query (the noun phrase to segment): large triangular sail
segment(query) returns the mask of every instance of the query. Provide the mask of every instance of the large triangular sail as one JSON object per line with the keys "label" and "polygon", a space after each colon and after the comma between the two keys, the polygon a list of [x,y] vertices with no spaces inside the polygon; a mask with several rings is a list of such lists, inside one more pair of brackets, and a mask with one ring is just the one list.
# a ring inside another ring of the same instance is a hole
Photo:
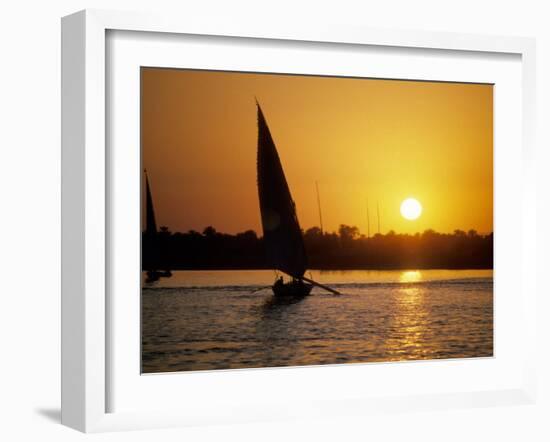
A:
{"label": "large triangular sail", "polygon": [[264,239],[268,263],[271,267],[298,279],[302,278],[307,268],[307,258],[301,230],[299,224],[294,203],[286,180],[280,159],[271,134],[261,108],[257,102],[258,134],[257,159],[257,174],[259,199]]}

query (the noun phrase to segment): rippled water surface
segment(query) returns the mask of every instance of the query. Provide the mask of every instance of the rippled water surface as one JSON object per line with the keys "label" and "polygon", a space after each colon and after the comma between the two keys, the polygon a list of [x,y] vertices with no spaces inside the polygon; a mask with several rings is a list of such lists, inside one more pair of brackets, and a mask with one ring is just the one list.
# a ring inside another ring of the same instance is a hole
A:
{"label": "rippled water surface", "polygon": [[146,373],[199,370],[307,365],[493,356],[493,272],[486,270],[423,270],[419,271],[356,271],[312,272],[312,277],[341,291],[341,297],[315,288],[310,296],[294,303],[279,303],[274,300],[270,289],[257,290],[273,282],[275,273],[267,271],[178,271],[171,277],[149,284],[142,284],[142,370]]}

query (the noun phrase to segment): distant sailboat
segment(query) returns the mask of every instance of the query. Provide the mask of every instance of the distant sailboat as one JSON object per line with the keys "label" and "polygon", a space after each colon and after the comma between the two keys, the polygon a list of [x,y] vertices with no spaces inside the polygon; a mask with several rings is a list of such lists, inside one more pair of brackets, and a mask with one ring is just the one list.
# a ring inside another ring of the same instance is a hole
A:
{"label": "distant sailboat", "polygon": [[159,268],[160,254],[158,240],[158,234],[152,196],[147,174],[145,171],[146,187],[146,226],[144,234],[144,249],[146,246],[148,258],[145,267],[147,267],[147,275],[146,282],[150,283],[156,281],[161,277],[170,277],[172,273],[168,270],[160,271]]}
{"label": "distant sailboat", "polygon": [[146,188],[146,227],[145,232],[146,236],[148,236],[152,238],[156,237],[157,233],[156,219],[155,216],[151,191],[148,178],[146,171],[145,170]]}
{"label": "distant sailboat", "polygon": [[314,284],[338,295],[337,291],[316,282],[304,276],[307,266],[307,256],[294,202],[289,189],[278,153],[260,105],[257,103],[258,132],[257,173],[259,201],[267,259],[270,266],[288,275],[293,279],[285,284],[282,277],[277,279],[272,288],[275,296],[291,296],[298,297],[307,296],[311,291]]}

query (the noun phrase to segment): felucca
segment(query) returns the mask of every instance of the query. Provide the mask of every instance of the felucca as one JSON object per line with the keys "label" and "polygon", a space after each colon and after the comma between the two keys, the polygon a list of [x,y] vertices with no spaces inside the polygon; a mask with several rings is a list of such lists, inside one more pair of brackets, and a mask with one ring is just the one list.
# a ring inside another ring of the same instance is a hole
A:
{"label": "felucca", "polygon": [[278,278],[272,287],[275,296],[282,296],[303,297],[309,295],[314,285],[336,294],[341,294],[333,289],[304,276],[307,266],[307,256],[302,234],[297,216],[296,210],[276,147],[260,105],[257,101],[258,134],[257,159],[257,174],[259,201],[267,260],[271,267],[290,276],[291,280],[285,283],[282,277]]}

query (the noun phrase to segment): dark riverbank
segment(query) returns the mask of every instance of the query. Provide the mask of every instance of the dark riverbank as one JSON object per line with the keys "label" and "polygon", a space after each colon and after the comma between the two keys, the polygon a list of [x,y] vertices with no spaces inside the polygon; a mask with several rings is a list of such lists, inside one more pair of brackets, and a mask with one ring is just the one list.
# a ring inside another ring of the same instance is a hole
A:
{"label": "dark riverbank", "polygon": [[[358,228],[342,225],[337,233],[323,233],[317,228],[312,228],[304,232],[304,240],[311,269],[332,270],[374,269],[378,270],[403,269],[493,269],[493,234],[481,235],[474,231],[465,232],[457,230],[451,234],[442,234],[430,230],[413,235],[390,232],[384,235],[378,234],[369,238],[359,234]],[[265,259],[263,240],[252,230],[232,235],[218,232],[212,227],[208,227],[202,232],[172,233],[164,228],[153,238],[143,236],[143,269],[162,268],[177,270],[218,270],[265,269],[270,268]]]}

